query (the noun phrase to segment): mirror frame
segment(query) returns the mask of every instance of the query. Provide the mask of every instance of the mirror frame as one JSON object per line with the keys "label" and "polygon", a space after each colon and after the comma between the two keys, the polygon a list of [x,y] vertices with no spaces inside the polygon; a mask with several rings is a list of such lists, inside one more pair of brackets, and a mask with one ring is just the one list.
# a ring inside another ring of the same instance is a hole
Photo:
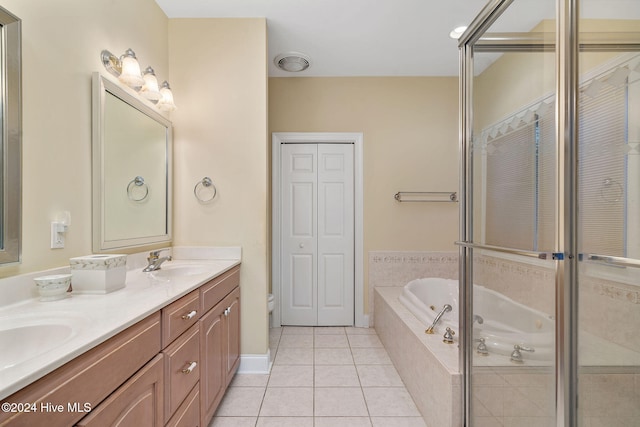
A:
{"label": "mirror frame", "polygon": [[0,90],[0,106],[2,118],[2,139],[0,148],[2,152],[1,165],[2,177],[1,188],[2,206],[2,221],[0,233],[0,265],[16,264],[21,262],[21,243],[22,183],[21,179],[22,141],[21,40],[21,20],[0,6],[0,43],[2,43],[2,54],[0,60],[1,85]]}
{"label": "mirror frame", "polygon": [[[155,109],[150,102],[141,98],[132,90],[123,87],[96,72],[92,75],[93,99],[92,159],[93,223],[93,252],[103,252],[126,248],[132,248],[146,245],[171,243],[172,239],[172,123]],[[105,227],[105,201],[104,194],[105,180],[104,149],[105,145],[104,136],[104,116],[105,98],[107,92],[146,115],[166,128],[166,185],[167,190],[166,199],[166,233],[128,239],[106,240]]]}

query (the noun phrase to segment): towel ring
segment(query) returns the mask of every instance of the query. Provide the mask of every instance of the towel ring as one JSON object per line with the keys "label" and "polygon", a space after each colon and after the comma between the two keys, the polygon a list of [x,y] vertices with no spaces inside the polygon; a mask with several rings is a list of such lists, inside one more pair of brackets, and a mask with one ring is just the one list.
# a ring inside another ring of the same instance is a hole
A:
{"label": "towel ring", "polygon": [[[142,176],[137,176],[130,181],[127,187],[127,195],[130,200],[137,202],[139,202],[147,198],[149,193],[149,189]],[[134,197],[134,189],[139,188],[144,190],[144,194],[140,197]]]}
{"label": "towel ring", "polygon": [[[194,190],[194,195],[199,201],[203,203],[207,203],[211,201],[215,198],[217,194],[217,190],[210,177],[205,177],[195,185]],[[202,198],[199,193],[204,189],[211,189],[212,193],[211,197],[206,198]]]}

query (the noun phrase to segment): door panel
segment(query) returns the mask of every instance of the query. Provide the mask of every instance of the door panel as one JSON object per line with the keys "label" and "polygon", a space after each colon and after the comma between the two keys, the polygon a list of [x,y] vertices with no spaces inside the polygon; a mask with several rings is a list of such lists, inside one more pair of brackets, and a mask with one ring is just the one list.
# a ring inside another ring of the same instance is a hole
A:
{"label": "door panel", "polygon": [[281,295],[282,323],[292,325],[317,325],[317,313],[315,297],[317,293],[317,265],[316,261],[317,253],[317,149],[314,145],[294,144],[282,145],[282,184],[282,257],[282,291]]}
{"label": "door panel", "polygon": [[318,324],[323,326],[338,325],[352,325],[354,321],[354,191],[353,168],[353,144],[318,144],[318,209],[319,213],[318,224]]}
{"label": "door panel", "polygon": [[291,257],[291,293],[290,297],[292,302],[291,306],[293,309],[298,308],[314,308],[313,288],[315,288],[314,283],[314,261],[312,255],[306,254],[293,254]]}

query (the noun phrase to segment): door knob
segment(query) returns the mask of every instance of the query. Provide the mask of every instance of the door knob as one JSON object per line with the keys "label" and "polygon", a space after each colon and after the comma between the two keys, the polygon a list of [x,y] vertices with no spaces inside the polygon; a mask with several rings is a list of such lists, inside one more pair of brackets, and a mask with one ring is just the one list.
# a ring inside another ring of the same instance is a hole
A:
{"label": "door knob", "polygon": [[304,244],[302,243],[300,243],[299,246],[299,248],[304,248]]}

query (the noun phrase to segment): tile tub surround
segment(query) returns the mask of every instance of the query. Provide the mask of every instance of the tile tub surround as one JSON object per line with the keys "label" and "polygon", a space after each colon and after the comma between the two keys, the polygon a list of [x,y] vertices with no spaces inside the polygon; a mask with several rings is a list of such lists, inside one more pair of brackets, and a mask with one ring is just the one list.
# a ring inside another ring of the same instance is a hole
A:
{"label": "tile tub surround", "polygon": [[378,287],[375,294],[376,314],[376,331],[426,423],[430,427],[457,427],[461,425],[461,376],[458,370],[458,344],[449,345],[442,343],[442,334],[426,335],[424,326],[398,300],[402,287]]}
{"label": "tile tub surround", "polygon": [[[580,324],[582,329],[622,347],[640,353],[640,334],[636,333],[634,328],[619,326],[623,324],[640,325],[640,289],[638,285],[623,283],[614,280],[598,278],[581,270],[580,281]],[[484,254],[475,257],[474,266],[474,282],[500,293],[522,304],[546,313],[555,313],[555,274],[552,261],[545,265],[544,261],[533,264]],[[412,280],[427,277],[437,277],[451,279],[458,279],[458,254],[454,252],[408,252],[377,251],[369,253],[369,292],[370,326],[375,326],[375,304],[374,291],[376,287],[402,287]]]}
{"label": "tile tub surround", "polygon": [[[41,302],[31,295],[31,289],[36,287],[31,278],[42,274],[42,272],[0,280],[0,283],[7,281],[18,288],[9,294],[11,303],[0,307],[0,322],[5,316],[11,318],[18,317],[25,313],[33,314],[55,312],[72,313],[83,320],[77,323],[76,333],[72,338],[47,352],[31,358],[22,363],[0,371],[0,399],[6,397],[129,327],[208,281],[212,277],[216,276],[239,264],[241,259],[206,259],[201,258],[195,263],[208,265],[210,269],[200,274],[174,278],[170,280],[142,272],[142,267],[127,271],[126,287],[108,294],[92,295],[73,295],[63,300],[50,302]],[[138,262],[145,265],[144,254],[136,254],[131,263],[127,259],[127,265],[135,266]],[[194,261],[181,259],[172,261],[177,264],[188,264]],[[8,285],[3,283],[0,290],[4,290]],[[50,271],[68,270],[64,268]],[[240,254],[239,247],[236,253]]]}
{"label": "tile tub surround", "polygon": [[369,255],[368,281],[369,285],[368,298],[369,304],[370,326],[374,326],[375,306],[374,289],[379,286],[388,287],[402,287],[412,280],[427,277],[438,277],[452,279],[458,279],[458,252],[430,252],[408,251],[371,251]]}
{"label": "tile tub surround", "polygon": [[237,374],[219,408],[210,427],[287,427],[427,427],[424,422],[377,335],[373,329],[345,327],[286,327],[270,329],[271,351],[276,357],[270,374],[260,375]]}
{"label": "tile tub surround", "polygon": [[[403,381],[429,426],[460,426],[460,376],[458,372],[458,345],[444,345],[441,340],[442,334],[425,335],[424,326],[397,300],[402,289],[378,287],[376,291],[376,330]],[[520,425],[547,427],[555,426],[555,387],[553,366],[512,365],[507,357],[492,354],[486,357],[474,357],[475,368],[472,380],[474,421],[479,426],[503,426]],[[625,426],[640,425],[640,365],[637,353],[595,337],[582,336],[580,353],[584,364],[593,362],[593,366],[581,366],[579,374],[581,417],[587,426]],[[612,360],[612,354],[621,366],[597,366],[602,362]],[[441,411],[448,407],[453,412],[449,417]]]}

